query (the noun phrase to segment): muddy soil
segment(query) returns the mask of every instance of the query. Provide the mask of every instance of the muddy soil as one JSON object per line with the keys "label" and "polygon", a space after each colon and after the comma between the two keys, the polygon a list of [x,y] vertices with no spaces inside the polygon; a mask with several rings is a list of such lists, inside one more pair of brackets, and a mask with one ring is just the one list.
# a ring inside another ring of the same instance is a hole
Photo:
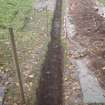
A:
{"label": "muddy soil", "polygon": [[96,1],[94,0],[70,0],[70,15],[72,15],[74,26],[75,24],[76,29],[76,33],[74,37],[72,39],[76,42],[78,42],[83,49],[86,49],[82,52],[82,56],[85,56],[89,58],[91,62],[90,61],[89,67],[96,75],[96,76],[98,79],[101,86],[101,87],[105,89],[105,57],[105,18],[98,14],[98,10],[99,10],[96,5]]}

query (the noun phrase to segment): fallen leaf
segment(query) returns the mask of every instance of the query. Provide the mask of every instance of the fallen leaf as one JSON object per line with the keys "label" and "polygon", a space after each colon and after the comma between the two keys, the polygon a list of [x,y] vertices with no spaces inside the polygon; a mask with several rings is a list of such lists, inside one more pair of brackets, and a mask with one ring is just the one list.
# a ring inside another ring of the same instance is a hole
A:
{"label": "fallen leaf", "polygon": [[68,63],[67,65],[64,66],[69,67]]}
{"label": "fallen leaf", "polygon": [[17,81],[16,86],[19,86],[19,83]]}
{"label": "fallen leaf", "polygon": [[0,67],[0,68],[2,71],[4,67]]}
{"label": "fallen leaf", "polygon": [[29,83],[32,88],[33,83],[31,82]]}
{"label": "fallen leaf", "polygon": [[69,97],[70,96],[65,96],[65,99],[66,101]]}
{"label": "fallen leaf", "polygon": [[67,68],[71,69],[73,68],[73,65],[72,65]]}
{"label": "fallen leaf", "polygon": [[68,79],[69,78],[65,77],[64,80],[67,81]]}
{"label": "fallen leaf", "polygon": [[105,70],[105,66],[101,68],[103,69],[101,70]]}
{"label": "fallen leaf", "polygon": [[29,78],[34,78],[34,75],[29,75]]}

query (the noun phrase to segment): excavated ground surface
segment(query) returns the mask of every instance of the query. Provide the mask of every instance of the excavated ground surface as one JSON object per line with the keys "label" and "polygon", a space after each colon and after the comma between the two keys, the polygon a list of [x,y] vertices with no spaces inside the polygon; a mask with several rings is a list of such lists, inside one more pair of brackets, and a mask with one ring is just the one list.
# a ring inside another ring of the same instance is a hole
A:
{"label": "excavated ground surface", "polygon": [[105,89],[105,57],[105,19],[101,16],[98,13],[98,8],[96,8],[96,1],[92,0],[70,0],[70,15],[72,15],[73,21],[76,28],[76,34],[73,38],[74,41],[79,43],[85,50],[82,52],[82,56],[87,56],[90,60],[89,68],[95,73],[102,87],[103,88]]}

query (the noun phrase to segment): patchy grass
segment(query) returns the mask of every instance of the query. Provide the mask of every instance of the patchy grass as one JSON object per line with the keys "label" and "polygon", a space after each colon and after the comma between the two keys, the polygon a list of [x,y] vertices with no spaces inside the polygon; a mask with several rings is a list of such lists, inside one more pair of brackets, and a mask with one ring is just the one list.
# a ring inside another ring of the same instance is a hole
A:
{"label": "patchy grass", "polygon": [[[25,94],[27,105],[34,105],[35,101],[36,94],[36,91],[35,91],[38,85],[38,82],[40,75],[41,64],[43,63],[45,55],[47,49],[47,45],[50,39],[49,35],[47,37],[47,26],[46,21],[47,23],[46,16],[46,12],[44,11],[37,13],[35,10],[35,15],[32,9],[31,10],[26,17],[28,17],[28,21],[24,21],[26,20],[24,19],[23,25],[18,25],[15,27],[14,28],[15,38],[17,47],[17,51],[19,60],[20,67],[22,72],[23,82],[25,93]],[[19,86],[16,74],[14,67],[14,64],[12,58],[11,44],[10,42],[9,33],[7,29],[1,29],[0,34],[0,68],[2,68],[2,70],[0,69],[1,72],[3,72],[3,75],[8,75],[7,80],[2,80],[3,82],[3,86],[7,86],[8,90],[7,92],[5,101],[6,105],[11,105],[16,104],[21,105],[20,103]],[[49,33],[51,28],[52,14],[52,12],[48,11],[47,15],[48,15],[49,24],[48,35]],[[19,20],[16,20],[16,24],[17,23],[19,24],[22,22]],[[17,21],[21,22],[19,23]],[[23,27],[20,27],[21,26]]]}
{"label": "patchy grass", "polygon": [[101,1],[105,6],[105,0],[98,0]]}
{"label": "patchy grass", "polygon": [[[38,81],[40,76],[40,72],[41,66],[44,60],[45,54],[47,49],[47,45],[50,39],[49,34],[50,32],[53,13],[50,11],[49,10],[46,15],[46,12],[47,11],[36,12],[38,11],[33,11],[32,6],[32,0],[27,0],[27,2],[24,0],[20,1],[22,0],[0,0],[0,46],[0,75],[2,72],[2,78],[6,77],[6,79],[3,79],[1,84],[0,85],[6,86],[8,90],[6,95],[5,102],[6,105],[21,105],[20,101],[19,86],[13,61],[12,57],[12,53],[10,40],[9,33],[7,27],[11,25],[14,29],[16,45],[17,45],[17,50],[19,62],[22,74],[23,83],[24,87],[26,101],[27,105],[34,105],[34,104],[36,101],[35,96],[36,98],[36,91],[35,91],[38,85]],[[48,15],[48,26],[49,24],[48,32],[48,36],[47,33],[47,20],[46,16]],[[0,81],[1,83],[1,79]]]}
{"label": "patchy grass", "polygon": [[22,20],[29,11],[30,10],[32,6],[32,1],[34,0],[27,0],[27,3],[26,0],[0,0],[0,26],[3,27],[8,27],[8,26],[13,24],[14,21],[17,26],[17,20]]}

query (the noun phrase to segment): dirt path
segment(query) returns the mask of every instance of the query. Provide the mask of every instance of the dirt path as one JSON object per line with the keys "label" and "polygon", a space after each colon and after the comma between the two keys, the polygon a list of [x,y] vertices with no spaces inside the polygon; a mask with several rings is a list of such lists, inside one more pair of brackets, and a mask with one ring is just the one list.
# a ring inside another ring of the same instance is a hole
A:
{"label": "dirt path", "polygon": [[[83,98],[85,102],[94,103],[104,103],[104,91],[105,87],[104,85],[105,81],[104,82],[105,78],[104,76],[105,74],[105,63],[104,59],[105,55],[105,48],[104,50],[105,44],[105,31],[104,26],[105,28],[105,23],[104,19],[100,14],[99,16],[98,11],[99,9],[97,8],[96,1],[92,0],[70,0],[70,12],[69,12],[72,18],[72,22],[75,26],[75,31],[77,32],[73,35],[70,35],[70,32],[68,36],[69,37],[71,53],[73,60],[73,62],[75,62],[77,66],[79,73],[80,82],[83,94]],[[92,89],[89,88],[93,87],[92,88]],[[91,78],[90,80],[88,79]],[[86,84],[84,83],[87,82]],[[86,72],[86,76],[85,74]],[[83,77],[84,75],[84,79]],[[102,89],[103,87],[104,89]],[[93,76],[94,75],[96,76]]]}
{"label": "dirt path", "polygon": [[61,38],[60,40],[61,34],[61,27],[62,27],[61,23],[62,5],[62,0],[57,0],[56,3],[56,5],[53,19],[52,23],[52,27],[50,35],[51,35],[51,40],[48,46],[48,52],[47,52],[45,61],[43,65],[43,67],[41,73],[40,81],[38,91],[37,97],[38,103],[38,105],[62,105],[62,78],[63,62],[63,52],[61,44]]}

